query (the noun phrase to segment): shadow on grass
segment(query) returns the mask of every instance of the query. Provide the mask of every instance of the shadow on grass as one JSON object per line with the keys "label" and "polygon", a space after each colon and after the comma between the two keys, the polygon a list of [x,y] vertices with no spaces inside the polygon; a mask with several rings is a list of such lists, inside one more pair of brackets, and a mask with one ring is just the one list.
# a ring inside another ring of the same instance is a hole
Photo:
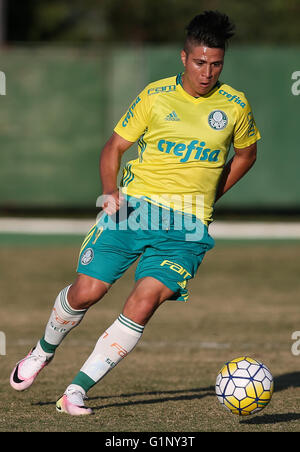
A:
{"label": "shadow on grass", "polygon": [[[89,401],[97,401],[111,399],[118,399],[118,401],[106,404],[102,404],[99,406],[90,407],[94,410],[99,410],[112,407],[130,406],[148,404],[162,403],[170,401],[192,400],[199,399],[209,396],[215,396],[215,390],[214,386],[203,388],[196,388],[180,390],[153,391],[145,392],[124,393],[117,395],[103,396],[89,397]],[[57,402],[52,401],[44,402],[40,401],[31,404],[37,406],[53,405]],[[125,398],[139,397],[141,395],[143,399],[134,401],[130,400],[120,401],[120,399]],[[148,396],[154,396],[154,398],[145,399]]]}
{"label": "shadow on grass", "polygon": [[274,391],[278,392],[289,388],[294,387],[295,388],[300,387],[300,372],[290,372],[292,373],[288,373],[275,377],[274,378]]}
{"label": "shadow on grass", "polygon": [[[127,394],[120,394],[119,398],[127,398],[141,396],[155,396],[153,398],[131,401],[131,400],[122,402],[122,401],[115,402],[99,406],[92,407],[93,410],[99,410],[112,407],[118,407],[140,405],[145,405],[149,404],[162,403],[172,401],[192,400],[199,399],[209,396],[215,396],[215,390],[214,386],[203,388],[196,388],[180,390],[158,391],[143,392],[139,392]],[[91,397],[90,400],[98,400],[106,397]]]}
{"label": "shadow on grass", "polygon": [[288,422],[300,419],[300,413],[280,413],[278,414],[271,414],[257,415],[254,417],[240,421],[240,424],[255,425],[270,424],[274,424],[279,423]]}
{"label": "shadow on grass", "polygon": [[[177,390],[156,391],[142,392],[124,393],[117,395],[89,397],[89,401],[104,401],[110,399],[116,399],[118,400],[91,407],[94,411],[101,410],[108,408],[141,405],[147,405],[172,401],[198,400],[209,396],[215,396],[215,386]],[[240,420],[240,424],[247,424],[251,425],[260,424],[272,424],[300,420],[300,413],[280,413],[278,414],[258,414],[252,417]],[[274,378],[274,389],[276,393],[292,387],[300,387],[300,372],[293,372],[280,375]],[[56,403],[52,401],[44,402],[40,401],[32,404],[38,406],[53,405]],[[141,397],[141,400],[126,400],[122,401],[122,399],[129,399],[133,397]]]}

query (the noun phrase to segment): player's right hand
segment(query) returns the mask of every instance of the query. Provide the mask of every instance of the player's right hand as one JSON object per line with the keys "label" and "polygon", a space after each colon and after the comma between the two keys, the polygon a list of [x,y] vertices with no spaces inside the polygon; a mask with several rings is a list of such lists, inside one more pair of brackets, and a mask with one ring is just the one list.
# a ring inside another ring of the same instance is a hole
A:
{"label": "player's right hand", "polygon": [[111,193],[107,193],[102,195],[102,201],[101,206],[103,211],[107,213],[108,215],[112,215],[116,213],[120,208],[124,202],[125,200],[122,194],[119,190],[117,190]]}

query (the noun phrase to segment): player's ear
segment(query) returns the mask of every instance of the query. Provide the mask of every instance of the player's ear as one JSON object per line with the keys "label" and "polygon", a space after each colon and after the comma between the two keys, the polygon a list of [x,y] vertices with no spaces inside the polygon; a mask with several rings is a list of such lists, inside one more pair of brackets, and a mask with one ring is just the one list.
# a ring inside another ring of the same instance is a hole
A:
{"label": "player's ear", "polygon": [[185,68],[187,59],[187,54],[185,50],[183,49],[181,52],[181,60]]}

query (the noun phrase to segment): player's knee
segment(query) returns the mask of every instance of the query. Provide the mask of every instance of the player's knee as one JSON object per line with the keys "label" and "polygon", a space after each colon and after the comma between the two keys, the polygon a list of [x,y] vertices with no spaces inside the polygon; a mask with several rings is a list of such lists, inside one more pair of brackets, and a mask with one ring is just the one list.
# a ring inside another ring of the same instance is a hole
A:
{"label": "player's knee", "polygon": [[83,280],[77,279],[75,283],[71,286],[68,292],[68,301],[72,308],[77,309],[87,309],[91,306],[97,302],[106,294],[109,289],[110,285],[98,280],[94,281],[91,277],[90,280]]}
{"label": "player's knee", "polygon": [[135,322],[140,324],[145,325],[157,309],[165,300],[162,299],[153,294],[146,294],[132,294],[128,299],[124,307],[123,314]]}

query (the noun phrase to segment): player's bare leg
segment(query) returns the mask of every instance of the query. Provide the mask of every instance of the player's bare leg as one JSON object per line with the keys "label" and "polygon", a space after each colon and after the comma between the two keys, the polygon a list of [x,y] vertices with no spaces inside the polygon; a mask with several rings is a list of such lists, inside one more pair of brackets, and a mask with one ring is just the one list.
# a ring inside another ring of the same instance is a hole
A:
{"label": "player's bare leg", "polygon": [[135,322],[142,325],[146,325],[146,324],[159,306],[175,293],[158,280],[151,277],[145,277],[137,281],[134,288],[125,303],[123,310],[123,315]]}
{"label": "player's bare leg", "polygon": [[102,335],[99,339],[93,351],[63,395],[58,401],[56,407],[59,412],[64,412],[74,415],[82,415],[91,414],[92,410],[84,406],[84,401],[87,391],[98,382],[114,367],[133,350],[141,338],[145,326],[158,307],[166,300],[170,298],[174,293],[161,282],[151,277],[145,277],[138,281],[125,303],[122,313],[116,320]]}
{"label": "player's bare leg", "polygon": [[76,310],[82,310],[87,309],[100,300],[106,294],[110,287],[110,284],[92,277],[82,274],[78,274],[77,278],[70,288],[68,292],[68,301],[71,307]]}

